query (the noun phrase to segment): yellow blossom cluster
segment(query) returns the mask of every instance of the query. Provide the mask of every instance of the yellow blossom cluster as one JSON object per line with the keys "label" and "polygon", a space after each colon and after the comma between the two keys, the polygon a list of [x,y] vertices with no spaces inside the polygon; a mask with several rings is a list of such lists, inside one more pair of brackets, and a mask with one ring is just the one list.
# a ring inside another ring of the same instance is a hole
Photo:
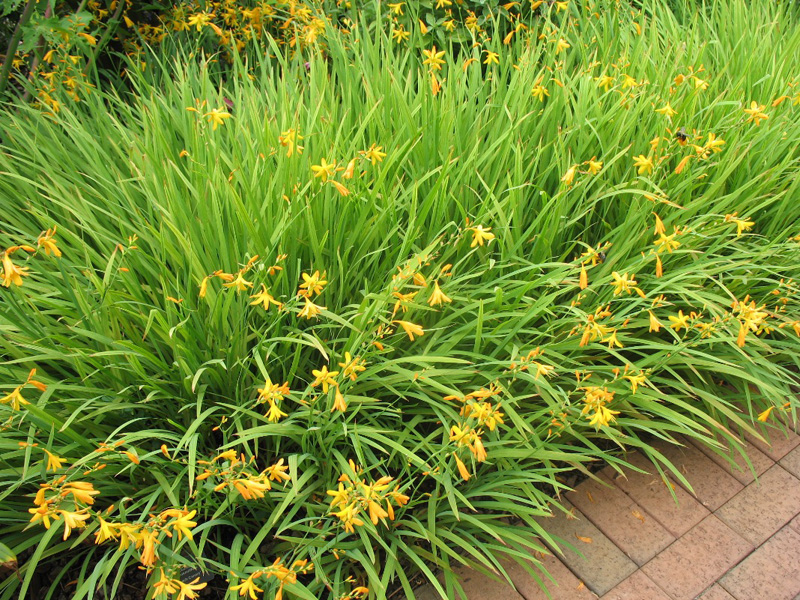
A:
{"label": "yellow blossom cluster", "polygon": [[289,467],[282,459],[259,472],[255,471],[251,466],[255,461],[254,455],[248,460],[242,455],[231,449],[219,454],[210,461],[197,461],[204,466],[204,471],[195,478],[200,482],[207,479],[220,480],[212,489],[217,493],[227,488],[247,501],[264,498],[267,492],[272,491],[272,482],[283,483],[291,480],[291,476],[287,473]]}
{"label": "yellow blossom cluster", "polygon": [[[395,517],[394,506],[401,507],[408,503],[409,497],[402,493],[398,483],[390,490],[394,477],[384,476],[373,482],[360,476],[364,471],[357,467],[351,459],[349,465],[351,475],[345,472],[341,474],[338,481],[339,485],[336,490],[328,490],[327,494],[331,496],[330,509],[333,515],[337,517],[347,533],[353,533],[356,526],[364,526],[364,521],[358,516],[366,514],[371,522],[376,525],[380,522],[386,524],[386,518],[393,521]],[[340,509],[334,512],[336,508]]]}

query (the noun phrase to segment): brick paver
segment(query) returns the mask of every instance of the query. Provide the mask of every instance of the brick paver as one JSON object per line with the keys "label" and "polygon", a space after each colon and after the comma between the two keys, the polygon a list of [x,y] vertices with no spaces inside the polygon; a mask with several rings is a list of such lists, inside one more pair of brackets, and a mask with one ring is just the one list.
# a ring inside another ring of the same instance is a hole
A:
{"label": "brick paver", "polygon": [[[563,555],[537,555],[532,574],[522,566],[511,561],[502,564],[516,588],[468,570],[457,570],[469,600],[642,600],[800,600],[800,444],[790,437],[786,443],[774,441],[771,448],[764,447],[769,456],[748,441],[746,445],[759,480],[748,470],[732,470],[723,458],[684,439],[684,449],[656,442],[655,447],[680,470],[698,496],[695,500],[681,485],[673,484],[678,506],[654,466],[639,452],[626,458],[632,464],[653,474],[641,474],[625,468],[625,477],[616,477],[609,466],[594,479],[585,480],[562,501],[570,511],[569,516],[558,510],[553,517],[537,519],[552,537],[559,538]],[[420,600],[435,600],[440,596],[431,587],[415,592]],[[553,578],[539,573],[541,567]],[[735,463],[746,465],[740,457]]]}
{"label": "brick paver", "polygon": [[582,556],[569,547],[560,547],[563,555],[559,557],[592,591],[599,595],[603,595],[635,571],[638,567],[621,550],[580,512],[567,501],[563,501],[565,508],[574,510],[568,515],[559,510],[554,512],[554,516],[536,519],[538,523],[551,535],[561,538],[580,552]]}
{"label": "brick paver", "polygon": [[603,476],[602,481],[588,479],[581,484],[566,496],[579,510],[619,548],[639,566],[644,564],[674,541],[675,537],[665,529],[642,507],[637,504],[624,492]]}
{"label": "brick paver", "polygon": [[755,545],[762,543],[800,512],[800,481],[776,463],[760,476],[759,480],[750,484],[741,492],[716,511],[716,515],[743,537]]}
{"label": "brick paver", "polygon": [[800,446],[798,446],[781,459],[779,463],[782,467],[791,473],[796,477],[800,478]]}
{"label": "brick paver", "polygon": [[[596,600],[597,596],[588,589],[585,584],[581,581],[558,559],[551,555],[539,558],[543,568],[552,576],[552,580],[543,574],[539,576],[539,580],[546,586],[550,600]],[[537,580],[533,578],[517,563],[506,568],[519,593],[527,600],[548,600],[548,596]],[[490,595],[485,597],[485,600],[490,600],[494,597]]]}
{"label": "brick paver", "polygon": [[623,470],[624,476],[620,476],[608,466],[601,473],[608,477],[651,515],[668,531],[675,537],[680,537],[709,514],[708,510],[679,486],[673,486],[677,501],[668,492],[666,484],[650,461],[639,453],[626,457],[627,462],[649,473],[640,473],[627,468]]}
{"label": "brick paver", "polygon": [[719,584],[715,584],[705,592],[700,596],[699,595],[698,600],[737,600],[732,596],[723,588]]}
{"label": "brick paver", "polygon": [[747,434],[746,437],[756,448],[768,456],[774,461],[778,461],[792,450],[800,445],[800,437],[791,430],[783,431],[776,427],[772,426],[768,427],[762,427],[761,435],[766,439],[768,443],[763,442]]}
{"label": "brick paver", "polygon": [[683,446],[678,446],[661,440],[654,442],[653,446],[667,458],[681,473],[687,480],[698,500],[711,511],[716,510],[737,493],[743,489],[744,485],[729,473],[712,460],[686,439],[682,438]]}
{"label": "brick paver", "polygon": [[800,534],[787,525],[720,579],[719,584],[738,600],[792,600],[800,591]]}
{"label": "brick paver", "polygon": [[662,590],[642,571],[638,570],[633,574],[605,595],[602,596],[602,600],[671,600],[669,596]]}
{"label": "brick paver", "polygon": [[747,555],[754,548],[751,544],[737,534],[714,515],[710,515],[643,567],[643,571],[674,600],[692,600],[712,584],[730,568]]}
{"label": "brick paver", "polygon": [[[736,468],[732,468],[731,464],[726,459],[707,447],[698,443],[691,442],[698,448],[727,472],[731,474],[742,483],[746,485],[754,481],[754,476],[744,457],[736,450],[731,451],[729,455],[734,461]],[[751,463],[756,475],[760,475],[775,463],[772,460],[749,442],[745,442],[745,452]]]}

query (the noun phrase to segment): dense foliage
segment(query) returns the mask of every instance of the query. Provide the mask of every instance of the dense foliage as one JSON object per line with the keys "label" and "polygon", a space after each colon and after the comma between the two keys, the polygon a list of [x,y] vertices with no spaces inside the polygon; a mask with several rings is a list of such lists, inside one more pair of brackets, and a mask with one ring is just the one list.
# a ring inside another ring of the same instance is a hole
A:
{"label": "dense foliage", "polygon": [[[413,598],[412,576],[422,573],[444,597],[456,597],[459,588],[450,568],[462,563],[502,575],[501,560],[516,559],[544,580],[533,556],[548,536],[535,519],[557,509],[564,473],[601,461],[620,466],[626,449],[639,449],[680,480],[683,475],[648,443],[681,434],[717,448],[746,431],[758,437],[796,420],[800,324],[799,107],[800,26],[791,4],[719,0],[694,13],[653,0],[636,9],[609,2],[510,3],[504,10],[526,15],[489,14],[474,31],[447,2],[420,3],[439,20],[427,25],[404,2],[379,6],[385,12],[345,21],[308,14],[301,29],[255,29],[246,46],[219,45],[218,22],[225,6],[236,7],[239,25],[253,9],[223,2],[183,15],[202,38],[177,30],[126,60],[125,87],[94,87],[55,68],[34,102],[8,105],[0,115],[0,332],[0,540],[20,557],[20,570],[0,580],[0,598],[26,597],[35,571],[68,556],[50,589],[67,586],[75,598],[113,597],[127,569],[146,568],[150,597],[192,598],[208,583],[181,570],[197,564],[236,597],[385,598],[391,589]],[[319,37],[292,44],[291,35],[311,32],[320,17]],[[470,43],[446,40],[466,30]]]}

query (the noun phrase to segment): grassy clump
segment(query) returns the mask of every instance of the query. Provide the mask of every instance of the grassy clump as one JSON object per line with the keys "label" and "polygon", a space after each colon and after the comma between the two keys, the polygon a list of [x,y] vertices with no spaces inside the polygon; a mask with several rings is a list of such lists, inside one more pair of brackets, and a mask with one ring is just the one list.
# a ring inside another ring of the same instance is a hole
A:
{"label": "grassy clump", "polygon": [[[4,287],[0,310],[3,431],[0,539],[18,553],[32,550],[16,575],[0,581],[0,598],[25,597],[36,567],[66,552],[71,559],[51,586],[69,576],[75,599],[115,593],[126,568],[147,567],[153,594],[190,597],[202,583],[178,583],[181,566],[198,564],[230,583],[230,599],[258,588],[300,598],[384,597],[396,585],[413,598],[411,575],[422,572],[445,597],[460,589],[450,569],[461,562],[502,575],[501,559],[516,559],[544,580],[530,556],[548,536],[534,519],[549,513],[564,485],[559,474],[598,461],[624,465],[623,449],[639,449],[680,480],[682,474],[647,443],[683,435],[713,446],[743,430],[760,436],[761,421],[795,420],[800,318],[798,299],[798,122],[792,65],[797,64],[800,34],[796,18],[778,3],[725,0],[681,23],[665,3],[648,2],[641,13],[553,9],[508,44],[494,37],[468,53],[404,52],[385,29],[356,23],[348,32],[330,30],[323,54],[238,58],[221,85],[208,61],[154,55],[143,71],[129,69],[135,93],[121,97],[97,91],[50,114],[24,105],[3,112],[0,192]],[[759,44],[745,44],[744,31],[758,32]],[[529,527],[509,526],[507,516],[521,518]]]}

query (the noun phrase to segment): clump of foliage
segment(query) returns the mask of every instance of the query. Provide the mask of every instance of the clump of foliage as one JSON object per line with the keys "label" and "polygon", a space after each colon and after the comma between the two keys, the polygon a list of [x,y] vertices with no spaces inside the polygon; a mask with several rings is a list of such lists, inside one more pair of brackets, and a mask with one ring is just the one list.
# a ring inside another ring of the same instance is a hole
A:
{"label": "clump of foliage", "polygon": [[[682,474],[647,442],[680,434],[714,447],[796,419],[800,337],[797,88],[800,28],[791,7],[764,1],[718,0],[687,24],[656,0],[631,13],[604,1],[592,11],[565,1],[548,4],[512,36],[485,35],[471,45],[446,48],[410,21],[417,47],[395,37],[401,14],[325,29],[325,40],[292,53],[267,33],[253,50],[231,48],[229,67],[170,36],[144,62],[127,62],[131,93],[95,88],[76,100],[56,77],[51,103],[17,104],[0,115],[3,146],[0,155],[0,355],[0,540],[21,558],[18,572],[0,581],[0,598],[25,597],[36,569],[64,553],[71,559],[50,586],[70,582],[72,597],[114,596],[126,569],[144,568],[149,577],[148,597],[193,598],[208,583],[185,570],[195,566],[227,583],[228,597],[383,598],[394,588],[413,598],[412,574],[427,576],[444,598],[461,589],[451,569],[462,563],[503,576],[502,560],[514,559],[544,580],[533,556],[550,537],[536,520],[558,508],[564,473],[601,461],[623,466],[625,449],[639,449],[680,480]],[[742,44],[744,31],[759,31],[759,44]]]}

